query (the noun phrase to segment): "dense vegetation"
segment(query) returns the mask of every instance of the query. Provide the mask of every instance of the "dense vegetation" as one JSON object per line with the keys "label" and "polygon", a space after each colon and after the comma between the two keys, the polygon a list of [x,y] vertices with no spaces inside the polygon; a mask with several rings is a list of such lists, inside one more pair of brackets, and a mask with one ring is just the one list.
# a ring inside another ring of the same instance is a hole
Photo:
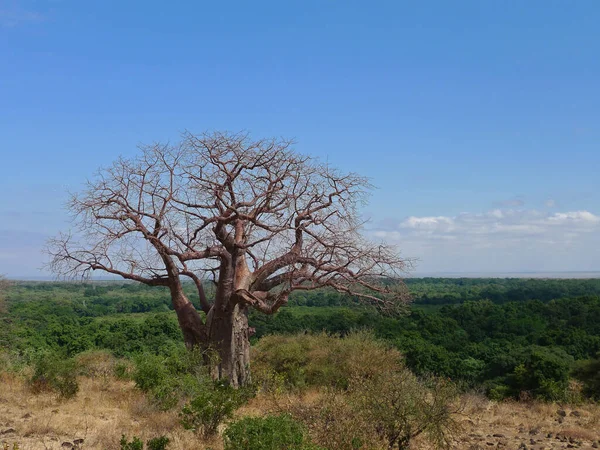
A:
{"label": "dense vegetation", "polygon": [[[288,306],[274,316],[251,315],[251,324],[256,330],[254,341],[271,334],[294,334],[307,331],[347,335],[351,330],[366,328],[401,351],[409,368],[419,376],[433,374],[457,381],[469,388],[480,388],[493,398],[516,397],[524,394],[549,400],[561,400],[570,394],[569,383],[573,376],[583,380],[583,394],[596,398],[600,396],[596,357],[600,351],[600,280],[448,279],[427,278],[406,280],[415,302],[405,315],[384,316],[374,308],[362,306],[353,299],[330,291],[303,292],[293,295]],[[6,296],[7,309],[0,332],[0,345],[24,359],[34,361],[40,352],[58,352],[68,357],[93,349],[105,349],[120,357],[147,354],[166,356],[180,353],[183,345],[181,335],[166,291],[133,283],[109,282],[83,284],[19,282],[13,285]],[[192,299],[194,290],[190,284],[188,294]]]}

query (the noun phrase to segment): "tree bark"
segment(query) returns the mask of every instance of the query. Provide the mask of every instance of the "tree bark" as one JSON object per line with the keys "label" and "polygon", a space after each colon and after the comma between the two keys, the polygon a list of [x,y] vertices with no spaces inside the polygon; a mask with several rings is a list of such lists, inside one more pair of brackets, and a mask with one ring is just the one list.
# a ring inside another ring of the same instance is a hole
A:
{"label": "tree bark", "polygon": [[188,349],[195,347],[205,347],[208,339],[206,326],[203,322],[198,312],[194,306],[185,295],[181,287],[171,288],[172,303],[177,315],[178,322],[183,334],[185,344]]}
{"label": "tree bark", "polygon": [[248,321],[248,311],[244,305],[227,303],[228,307],[224,309],[213,308],[207,317],[208,335],[208,345],[216,351],[218,358],[211,371],[214,379],[226,379],[235,388],[249,384],[251,380],[250,373],[250,349]]}

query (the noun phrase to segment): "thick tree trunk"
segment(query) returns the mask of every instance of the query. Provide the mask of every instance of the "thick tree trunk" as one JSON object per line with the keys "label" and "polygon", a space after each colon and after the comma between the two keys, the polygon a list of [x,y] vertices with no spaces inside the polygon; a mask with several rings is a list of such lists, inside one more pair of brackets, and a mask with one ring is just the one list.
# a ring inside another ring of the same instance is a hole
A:
{"label": "thick tree trunk", "polygon": [[[250,382],[250,350],[247,306],[239,302],[236,296],[234,286],[241,286],[246,289],[249,281],[248,270],[243,259],[239,259],[235,264],[236,258],[232,257],[221,261],[218,287],[215,300],[212,307],[207,304],[208,313],[204,324],[196,309],[184,294],[179,278],[173,276],[173,283],[169,286],[173,303],[187,348],[198,346],[203,350],[208,350],[206,361],[211,364],[211,373],[214,379],[225,379],[235,388],[246,385]],[[216,353],[217,361],[211,361],[211,351]],[[171,262],[169,258],[165,257],[165,261],[167,265]],[[202,302],[202,294],[199,289],[200,298]]]}
{"label": "thick tree trunk", "polygon": [[229,303],[227,308],[223,310],[213,307],[207,318],[208,334],[208,343],[217,353],[218,359],[212,369],[212,374],[215,379],[227,379],[234,388],[250,384],[250,349],[247,308],[242,305]]}
{"label": "thick tree trunk", "polygon": [[172,303],[176,312],[180,328],[183,334],[185,344],[188,349],[195,347],[205,347],[208,337],[207,330],[197,310],[185,295],[181,289],[174,289],[172,292]]}

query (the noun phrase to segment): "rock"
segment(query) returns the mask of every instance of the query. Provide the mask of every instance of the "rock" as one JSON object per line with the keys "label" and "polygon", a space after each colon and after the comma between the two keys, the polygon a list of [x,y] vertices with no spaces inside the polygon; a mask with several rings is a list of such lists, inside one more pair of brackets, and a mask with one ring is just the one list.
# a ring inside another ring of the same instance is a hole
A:
{"label": "rock", "polygon": [[538,428],[534,428],[529,431],[530,436],[531,435],[537,435],[539,433],[540,429]]}
{"label": "rock", "polygon": [[28,419],[32,417],[31,413],[27,413],[25,414],[20,418],[24,419]]}
{"label": "rock", "polygon": [[530,438],[530,443],[531,445],[535,445],[536,444],[536,440],[532,438],[531,440]]}
{"label": "rock", "polygon": [[526,450],[528,449],[527,445],[523,442],[523,444],[522,442],[518,448],[520,450]]}
{"label": "rock", "polygon": [[570,414],[570,416],[576,417],[580,417],[582,416],[581,412],[576,410],[577,411],[572,411]]}
{"label": "rock", "polygon": [[493,442],[486,442],[486,445],[490,446],[494,446],[497,445]]}
{"label": "rock", "polygon": [[553,433],[549,433],[545,436],[548,438],[552,438],[554,437]]}
{"label": "rock", "polygon": [[561,424],[564,422],[564,418],[562,416],[558,418],[558,423]]}
{"label": "rock", "polygon": [[66,448],[72,448],[75,446],[70,442],[63,442],[61,445],[61,447]]}
{"label": "rock", "polygon": [[84,443],[84,439],[80,438],[78,439],[76,439],[72,442],[76,445],[80,445]]}
{"label": "rock", "polygon": [[558,409],[557,414],[562,417],[566,417],[567,414],[565,410],[559,410]]}
{"label": "rock", "polygon": [[4,435],[12,433],[15,433],[15,429],[13,428],[9,428],[0,432],[0,435]]}
{"label": "rock", "polygon": [[505,438],[505,435],[503,434],[498,433],[491,435],[496,438]]}
{"label": "rock", "polygon": [[592,448],[599,448],[600,446],[598,443],[599,442],[593,442],[592,444]]}

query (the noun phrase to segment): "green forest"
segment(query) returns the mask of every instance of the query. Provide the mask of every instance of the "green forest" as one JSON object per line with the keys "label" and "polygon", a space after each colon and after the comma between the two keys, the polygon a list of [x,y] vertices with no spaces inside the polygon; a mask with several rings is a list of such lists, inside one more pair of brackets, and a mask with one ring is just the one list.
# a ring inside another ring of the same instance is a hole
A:
{"label": "green forest", "polygon": [[[493,399],[519,398],[525,395],[548,401],[573,400],[573,384],[579,385],[578,394],[593,399],[600,399],[599,355],[600,351],[600,279],[574,280],[431,278],[408,278],[406,283],[414,301],[402,311],[389,314],[344,295],[328,290],[294,293],[287,306],[273,316],[251,312],[250,325],[256,330],[252,339],[255,344],[268,335],[327,334],[343,336],[358,330],[369,330],[374,336],[400,351],[408,367],[418,376],[436,375],[455,382],[464,389],[478,390]],[[141,354],[164,356],[179,354],[183,348],[183,340],[166,290],[129,282],[14,282],[5,296],[0,334],[0,345],[10,357],[28,362],[42,352],[52,352],[68,357],[92,350],[105,349],[117,357],[132,359]],[[194,285],[185,287],[190,298],[195,298]]]}

